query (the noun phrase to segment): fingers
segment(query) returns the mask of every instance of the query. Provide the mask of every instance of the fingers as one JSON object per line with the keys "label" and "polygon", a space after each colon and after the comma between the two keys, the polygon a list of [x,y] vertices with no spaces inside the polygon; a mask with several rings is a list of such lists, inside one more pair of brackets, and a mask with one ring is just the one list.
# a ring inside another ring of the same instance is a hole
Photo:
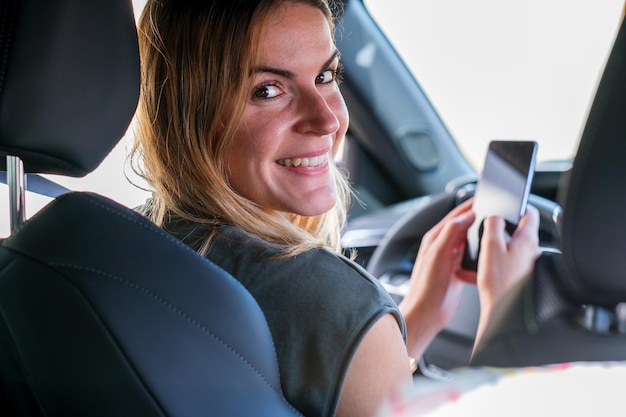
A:
{"label": "fingers", "polygon": [[524,277],[533,267],[539,253],[538,244],[539,212],[535,208],[529,206],[512,237],[508,236],[505,229],[505,222],[502,218],[493,216],[486,218],[484,224],[484,231],[481,242],[481,255],[479,261],[478,282],[483,285],[485,291],[490,294],[489,299],[494,300],[516,281]]}
{"label": "fingers", "polygon": [[463,227],[468,222],[467,228],[473,222],[474,216],[473,212],[471,211],[472,203],[471,199],[462,203],[454,208],[443,217],[424,237],[425,240],[430,241],[437,239],[438,236],[442,231],[446,225],[453,221],[457,224]]}
{"label": "fingers", "polygon": [[524,251],[534,261],[540,255],[539,240],[539,226],[540,222],[539,213],[534,207],[528,207],[526,215],[521,219],[520,223],[513,236],[509,245],[512,251]]}
{"label": "fingers", "polygon": [[420,252],[424,249],[429,252],[429,256],[437,256],[442,261],[450,262],[454,258],[460,258],[462,248],[465,243],[468,228],[470,227],[474,219],[473,213],[469,211],[452,218],[445,218],[425,235],[420,248]]}
{"label": "fingers", "polygon": [[483,224],[483,233],[481,243],[482,248],[487,244],[492,241],[500,246],[505,245],[506,241],[505,222],[503,218],[496,216],[490,216],[485,218]]}
{"label": "fingers", "polygon": [[485,219],[484,224],[484,229],[482,245],[488,245],[493,244],[503,248],[508,245],[517,245],[521,243],[525,245],[538,245],[538,232],[540,219],[538,210],[532,206],[527,206],[526,214],[521,219],[511,238],[509,238],[505,231],[505,222],[502,218],[495,216],[491,216]]}
{"label": "fingers", "polygon": [[514,233],[514,237],[525,234],[531,237],[537,237],[537,233],[539,228],[540,219],[539,212],[535,207],[529,205],[527,208],[526,213],[521,219],[515,232]]}
{"label": "fingers", "polygon": [[471,210],[473,201],[472,199],[468,199],[460,204],[454,208],[445,216],[443,220],[444,220],[456,217]]}
{"label": "fingers", "polygon": [[[424,235],[411,276],[410,290],[401,303],[401,310],[405,315],[417,311],[420,317],[429,316],[429,321],[438,331],[448,322],[456,308],[461,294],[462,284],[458,277],[458,273],[460,269],[462,252],[466,237],[467,230],[474,221],[474,214],[471,208],[471,200],[453,209],[428,232]],[[470,282],[476,282],[475,277],[468,274],[465,278]]]}

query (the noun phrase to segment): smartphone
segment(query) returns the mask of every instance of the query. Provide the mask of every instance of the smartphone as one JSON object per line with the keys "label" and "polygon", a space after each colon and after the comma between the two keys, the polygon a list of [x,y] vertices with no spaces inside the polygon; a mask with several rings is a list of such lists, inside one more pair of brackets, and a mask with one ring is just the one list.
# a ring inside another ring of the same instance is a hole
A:
{"label": "smartphone", "polygon": [[504,141],[499,140],[490,142],[481,175],[476,186],[473,204],[473,210],[475,214],[475,220],[468,230],[465,251],[462,263],[462,268],[476,271],[480,250],[480,242],[482,235],[482,227],[485,218],[494,215],[504,218],[507,232],[512,235],[520,219],[525,213],[527,203],[534,174],[537,143],[533,141]]}

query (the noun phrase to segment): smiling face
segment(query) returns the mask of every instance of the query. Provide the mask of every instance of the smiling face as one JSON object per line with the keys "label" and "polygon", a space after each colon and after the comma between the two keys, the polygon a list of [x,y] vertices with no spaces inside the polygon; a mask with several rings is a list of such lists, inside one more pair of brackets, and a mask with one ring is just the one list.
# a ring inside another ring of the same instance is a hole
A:
{"label": "smiling face", "polygon": [[237,192],[264,208],[308,216],[319,215],[331,209],[335,204],[336,192],[330,165],[348,128],[348,112],[338,87],[339,56],[333,41],[329,24],[322,12],[312,6],[296,2],[287,2],[270,15],[260,37],[260,51],[258,63],[254,70],[251,90],[227,160],[228,180]]}

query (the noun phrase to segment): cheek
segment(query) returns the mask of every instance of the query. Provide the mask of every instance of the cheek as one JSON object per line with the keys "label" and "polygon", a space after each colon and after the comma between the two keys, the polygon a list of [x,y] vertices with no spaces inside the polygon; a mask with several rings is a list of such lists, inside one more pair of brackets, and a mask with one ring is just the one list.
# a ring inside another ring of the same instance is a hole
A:
{"label": "cheek", "polygon": [[243,173],[241,171],[241,166],[237,163],[239,162],[238,155],[237,151],[230,151],[225,161],[226,163],[225,172],[226,178],[231,187],[240,194],[241,194],[245,191],[241,189],[242,185],[239,183],[239,179],[243,177]]}
{"label": "cheek", "polygon": [[238,175],[247,178],[251,176],[250,172],[258,172],[271,158],[275,151],[272,138],[276,136],[275,132],[272,128],[272,123],[267,122],[270,118],[253,114],[248,114],[242,120],[235,134],[226,159],[229,179],[233,185],[237,182]]}
{"label": "cheek", "polygon": [[337,98],[331,103],[333,111],[337,118],[340,124],[340,128],[337,132],[332,148],[332,154],[335,158],[342,147],[345,137],[347,131],[349,126],[349,113],[345,104],[345,102],[341,94],[339,92]]}
{"label": "cheek", "polygon": [[250,148],[254,141],[254,139],[250,132],[250,128],[247,123],[242,122],[238,128],[229,147],[226,158],[226,175],[231,185],[241,193],[240,186],[240,179],[247,176],[245,172],[249,162],[245,159],[250,155],[254,155],[254,152],[250,152]]}

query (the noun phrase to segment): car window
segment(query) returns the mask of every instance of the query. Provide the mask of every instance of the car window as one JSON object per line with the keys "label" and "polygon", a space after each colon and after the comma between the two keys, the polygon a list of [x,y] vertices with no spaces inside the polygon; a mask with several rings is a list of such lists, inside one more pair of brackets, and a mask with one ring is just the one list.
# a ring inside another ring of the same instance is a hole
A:
{"label": "car window", "polygon": [[498,0],[365,0],[365,5],[404,60],[429,97],[466,156],[475,167],[480,168],[489,141],[493,139],[530,139],[539,141],[538,161],[559,160],[574,156],[589,104],[614,38],[624,5],[624,0],[530,0],[524,1]]}

